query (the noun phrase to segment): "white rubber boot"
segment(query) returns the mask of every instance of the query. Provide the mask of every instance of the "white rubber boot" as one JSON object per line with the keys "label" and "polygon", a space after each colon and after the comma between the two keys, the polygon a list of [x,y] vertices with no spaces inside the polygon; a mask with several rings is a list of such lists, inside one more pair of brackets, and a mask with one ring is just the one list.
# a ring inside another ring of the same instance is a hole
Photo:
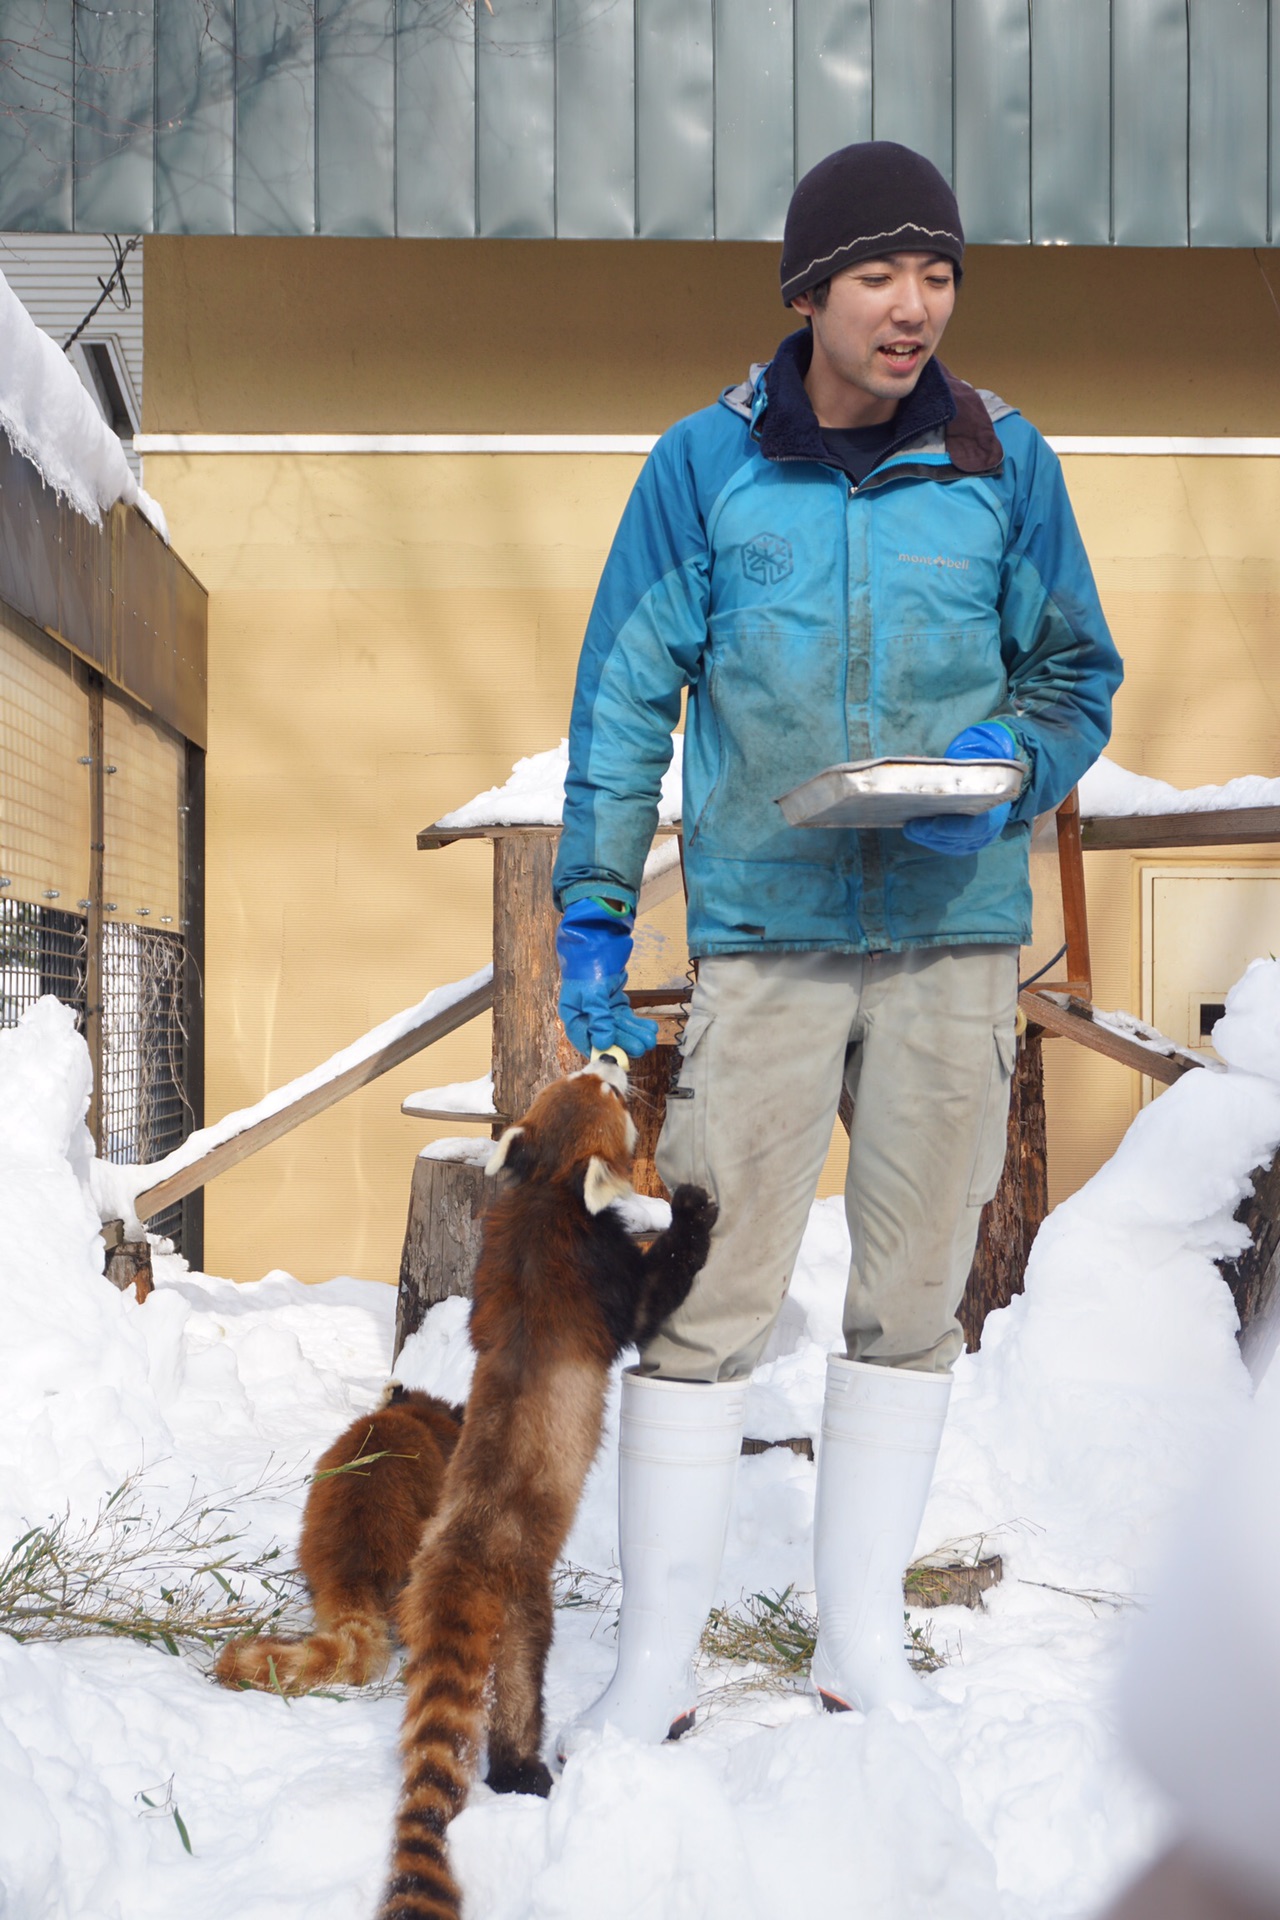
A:
{"label": "white rubber boot", "polygon": [[622,1380],[619,1475],[620,1563],[623,1583],[616,1673],[603,1695],[563,1732],[557,1744],[562,1759],[586,1731],[599,1732],[608,1724],[630,1738],[653,1743],[677,1737],[693,1725],[696,1702],[693,1662],[710,1609],[724,1549],[741,1443],[747,1381],[712,1384],[672,1382],[627,1371]]}
{"label": "white rubber boot", "polygon": [[869,1709],[889,1704],[928,1705],[932,1697],[911,1669],[904,1647],[903,1574],[914,1548],[928,1494],[951,1391],[951,1375],[914,1371],[829,1357],[815,1513],[815,1570],[819,1631],[810,1676],[828,1710]]}

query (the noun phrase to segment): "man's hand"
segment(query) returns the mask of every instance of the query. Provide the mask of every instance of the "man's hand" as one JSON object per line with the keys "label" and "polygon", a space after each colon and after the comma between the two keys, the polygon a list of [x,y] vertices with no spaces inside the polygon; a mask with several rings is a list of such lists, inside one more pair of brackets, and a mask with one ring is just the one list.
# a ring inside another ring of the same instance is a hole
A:
{"label": "man's hand", "polygon": [[633,1058],[650,1050],[657,1043],[657,1024],[632,1012],[625,994],[626,967],[632,952],[633,913],[602,898],[591,897],[572,902],[562,916],[555,943],[563,972],[558,1012],[571,1043],[584,1055],[616,1045]]}
{"label": "man's hand", "polygon": [[[980,851],[999,837],[1009,817],[1012,803],[1006,802],[978,815],[944,814],[926,816],[907,822],[902,830],[906,838],[935,852],[960,855]],[[952,760],[999,759],[1017,759],[1017,743],[1010,729],[998,722],[984,722],[965,728],[948,746],[945,757]]]}

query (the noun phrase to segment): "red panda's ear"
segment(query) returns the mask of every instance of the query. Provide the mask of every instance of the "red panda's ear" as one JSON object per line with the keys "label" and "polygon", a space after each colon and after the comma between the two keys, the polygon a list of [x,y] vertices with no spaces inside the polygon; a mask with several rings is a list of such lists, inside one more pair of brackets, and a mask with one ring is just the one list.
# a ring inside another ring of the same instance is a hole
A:
{"label": "red panda's ear", "polygon": [[633,1189],[629,1181],[599,1155],[592,1155],[588,1163],[584,1181],[584,1203],[588,1212],[594,1216],[615,1201],[633,1195]]}
{"label": "red panda's ear", "polygon": [[525,1129],[517,1125],[506,1128],[498,1141],[484,1169],[486,1176],[495,1176],[505,1167],[510,1167],[512,1171],[518,1171],[525,1156],[522,1147]]}

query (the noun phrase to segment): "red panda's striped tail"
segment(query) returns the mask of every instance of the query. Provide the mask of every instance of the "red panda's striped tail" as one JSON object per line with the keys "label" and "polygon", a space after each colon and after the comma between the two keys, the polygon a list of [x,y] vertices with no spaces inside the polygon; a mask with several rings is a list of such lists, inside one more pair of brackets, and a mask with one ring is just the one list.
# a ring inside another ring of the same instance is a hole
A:
{"label": "red panda's striped tail", "polygon": [[460,1920],[461,1894],[447,1863],[445,1836],[448,1824],[461,1808],[474,1775],[486,1711],[486,1691],[501,1614],[500,1601],[455,1574],[426,1597],[427,1581],[412,1583],[400,1607],[401,1630],[412,1651],[405,1671],[407,1694],[402,1740],[404,1775],[389,1879],[379,1920]]}

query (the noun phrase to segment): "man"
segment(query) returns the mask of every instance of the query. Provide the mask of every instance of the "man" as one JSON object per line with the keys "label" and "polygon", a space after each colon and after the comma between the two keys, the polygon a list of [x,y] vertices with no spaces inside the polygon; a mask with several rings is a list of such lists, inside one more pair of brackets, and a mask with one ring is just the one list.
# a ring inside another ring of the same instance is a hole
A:
{"label": "man", "polygon": [[[961,1338],[956,1317],[984,1205],[1001,1174],[1014,1048],[1018,947],[1031,937],[1027,852],[1033,816],[1059,803],[1104,747],[1120,672],[1054,454],[1012,407],[949,376],[936,359],[964,263],[960,214],[946,181],[920,154],[874,141],[832,153],[798,184],[785,224],[781,294],[806,321],[750,379],[664,434],[639,477],[604,570],[579,665],[556,892],[561,910],[562,1018],[576,1046],[645,1051],[656,1029],[630,1012],[623,990],[635,899],[686,687],[683,823],[690,949],[700,966],[657,1162],[664,1181],[705,1184],[721,1207],[710,1258],[692,1293],[624,1379],[620,1493],[623,1594],[617,1675],[584,1723],[656,1741],[692,1720],[692,1662],[723,1552],[747,1383],[785,1295],[845,1083],[854,1097],[846,1200],[852,1246],[842,1354],[830,1358],[814,1530],[820,1632],[812,1679],[831,1709],[913,1700],[922,1690],[903,1654],[901,1577],[923,1514]],[[789,829],[776,799],[830,764],[900,754],[1015,759],[1024,775],[1018,798],[978,817],[935,816],[894,831]]]}

